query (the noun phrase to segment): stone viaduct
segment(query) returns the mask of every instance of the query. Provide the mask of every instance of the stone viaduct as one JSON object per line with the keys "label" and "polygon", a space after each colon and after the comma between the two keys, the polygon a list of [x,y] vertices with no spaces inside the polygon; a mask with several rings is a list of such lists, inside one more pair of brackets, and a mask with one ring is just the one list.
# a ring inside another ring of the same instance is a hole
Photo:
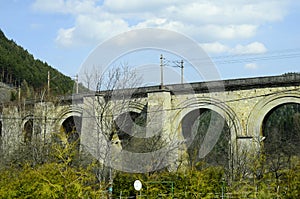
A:
{"label": "stone viaduct", "polygon": [[[264,137],[262,130],[262,126],[265,118],[275,108],[288,103],[296,103],[300,104],[300,75],[295,73],[278,76],[239,79],[172,85],[161,87],[157,86],[137,88],[125,99],[127,105],[120,105],[122,99],[112,96],[108,99],[102,99],[103,101],[107,100],[114,101],[111,118],[115,120],[121,115],[127,112],[140,114],[144,110],[147,115],[147,124],[145,128],[146,138],[154,135],[157,130],[163,130],[164,135],[179,135],[180,139],[184,139],[182,135],[183,131],[183,119],[190,115],[190,120],[195,120],[198,118],[192,115],[193,111],[198,110],[211,110],[223,117],[230,130],[230,143],[232,154],[237,155],[239,150],[244,147],[254,146],[258,146],[253,143],[262,141]],[[67,98],[63,98],[54,102],[44,102],[24,103],[21,105],[3,105],[1,112],[0,131],[2,151],[8,152],[13,150],[17,143],[21,143],[27,140],[31,141],[38,138],[41,142],[45,142],[51,133],[59,131],[62,127],[69,128],[67,122],[73,120],[75,121],[69,125],[79,124],[79,135],[83,142],[92,142],[95,125],[90,116],[89,112],[96,112],[98,105],[94,103],[96,96],[103,96],[95,93],[87,95],[81,94]],[[101,117],[96,113],[95,117]]]}

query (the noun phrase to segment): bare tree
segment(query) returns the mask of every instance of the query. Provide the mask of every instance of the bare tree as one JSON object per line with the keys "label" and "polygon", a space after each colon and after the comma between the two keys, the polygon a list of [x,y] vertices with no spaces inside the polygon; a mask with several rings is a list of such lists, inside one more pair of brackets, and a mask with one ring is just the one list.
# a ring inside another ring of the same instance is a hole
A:
{"label": "bare tree", "polygon": [[117,115],[118,115],[125,111],[129,111],[129,106],[132,95],[132,89],[137,87],[139,85],[140,81],[134,70],[130,69],[130,67],[126,65],[122,65],[119,67],[114,67],[106,71],[93,70],[88,72],[87,69],[84,73],[84,82],[88,85],[89,89],[94,89],[94,95],[89,96],[84,98],[84,108],[82,128],[81,136],[81,140],[83,151],[87,150],[90,153],[98,160],[95,170],[96,175],[99,182],[108,181],[111,185],[113,172],[112,168],[114,163],[115,164],[119,161],[118,152],[122,150],[121,143],[117,131],[117,127],[114,121]]}
{"label": "bare tree", "polygon": [[[158,106],[150,110],[147,106],[148,102],[147,93],[138,88],[141,84],[141,79],[136,72],[126,65],[113,68],[105,72],[98,76],[96,91],[94,96],[86,97],[84,101],[84,107],[82,141],[83,147],[93,154],[102,163],[98,169],[98,180],[112,179],[110,168],[112,167],[119,170],[131,172],[150,172],[162,169],[175,159],[173,155],[178,154],[179,147],[184,143],[176,138],[177,135],[169,134],[161,122],[164,111],[160,106],[163,102],[157,102]],[[149,119],[149,111],[151,111],[152,117]],[[131,109],[132,106],[136,107],[135,111]],[[149,134],[149,129],[153,132]]]}

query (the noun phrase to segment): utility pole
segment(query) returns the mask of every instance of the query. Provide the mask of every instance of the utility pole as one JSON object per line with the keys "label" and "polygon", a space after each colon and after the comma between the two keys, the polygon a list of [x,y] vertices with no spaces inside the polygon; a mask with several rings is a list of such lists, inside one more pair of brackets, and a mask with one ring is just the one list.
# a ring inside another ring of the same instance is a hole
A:
{"label": "utility pole", "polygon": [[18,89],[18,100],[20,103],[21,99],[21,86],[19,84]]}
{"label": "utility pole", "polygon": [[78,80],[78,75],[77,73],[75,77],[76,87],[76,94],[78,94],[79,90],[79,88],[78,83],[79,85]]}
{"label": "utility pole", "polygon": [[[184,62],[182,59],[179,63],[179,61],[174,61],[172,62],[176,65],[169,65],[169,66],[174,67],[178,67],[181,68],[181,84],[185,83],[184,82]],[[166,65],[168,66],[166,63],[165,65],[165,59],[161,53],[160,59],[160,63],[161,77],[161,89],[165,88],[164,87],[163,76],[164,70],[164,66]],[[167,62],[169,62],[168,60]]]}
{"label": "utility pole", "polygon": [[47,86],[48,96],[50,95],[50,71],[48,71],[48,82]]}
{"label": "utility pole", "polygon": [[160,61],[161,75],[161,88],[162,90],[164,86],[163,83],[163,64],[164,66],[163,62],[163,58],[164,60],[162,53],[160,57]]}
{"label": "utility pole", "polygon": [[176,64],[171,67],[179,67],[181,70],[181,84],[185,83],[184,82],[184,61],[182,60],[180,61],[173,61],[174,64]]}
{"label": "utility pole", "polygon": [[184,68],[183,62],[184,63],[182,59],[181,61],[181,66],[180,64],[181,72],[181,84],[183,84]]}

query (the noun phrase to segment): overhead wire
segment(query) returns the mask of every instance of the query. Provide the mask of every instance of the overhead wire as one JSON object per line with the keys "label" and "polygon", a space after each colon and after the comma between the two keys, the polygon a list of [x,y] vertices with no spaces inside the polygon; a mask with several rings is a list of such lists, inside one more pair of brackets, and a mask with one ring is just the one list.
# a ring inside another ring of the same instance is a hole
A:
{"label": "overhead wire", "polygon": [[299,47],[294,49],[287,49],[283,50],[271,51],[265,53],[255,54],[251,53],[237,54],[228,55],[220,56],[216,56],[201,58],[193,58],[186,61],[197,61],[201,63],[207,63],[212,61],[213,63],[218,64],[228,64],[241,63],[257,61],[265,61],[277,59],[289,59],[296,58],[300,57],[300,51]]}
{"label": "overhead wire", "polygon": [[[300,48],[293,48],[289,49],[277,50],[272,51],[268,51],[264,53],[246,53],[234,54],[215,56],[207,56],[200,58],[192,58],[185,60],[187,62],[196,61],[201,64],[210,63],[212,62],[216,64],[230,64],[250,62],[257,61],[264,61],[280,59],[291,59],[300,57]],[[164,63],[165,66],[171,66],[170,63],[172,62],[172,66],[175,64],[170,60],[166,59]],[[152,63],[148,63],[148,64],[155,65],[159,65],[159,63],[153,62]],[[135,65],[132,67],[136,67],[141,65]],[[151,70],[153,70],[153,68],[148,69]],[[147,70],[147,69],[143,69],[143,70]]]}

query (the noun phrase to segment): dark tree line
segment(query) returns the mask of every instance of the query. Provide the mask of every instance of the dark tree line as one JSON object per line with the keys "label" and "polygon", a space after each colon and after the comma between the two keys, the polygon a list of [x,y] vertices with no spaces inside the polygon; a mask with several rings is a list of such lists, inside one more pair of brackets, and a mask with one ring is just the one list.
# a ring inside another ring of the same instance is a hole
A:
{"label": "dark tree line", "polygon": [[263,127],[263,134],[265,137],[263,148],[266,163],[265,168],[266,172],[272,174],[278,183],[288,178],[288,173],[287,175],[286,170],[290,169],[294,169],[300,166],[298,161],[294,161],[299,159],[300,155],[300,104],[285,104],[275,108],[269,113],[265,119]]}
{"label": "dark tree line", "polygon": [[277,108],[276,108],[268,114],[265,120],[263,129],[263,133],[266,138],[264,142],[265,147],[264,149],[266,153],[270,156],[278,155],[293,156],[300,156],[300,149],[299,145],[300,141],[300,104],[285,104]]}
{"label": "dark tree line", "polygon": [[[230,144],[229,146],[230,138],[230,130],[228,126],[222,116],[211,110],[207,109],[200,109],[193,111],[186,116],[183,121],[183,134],[186,139],[192,139],[188,147],[187,151],[189,156],[189,162],[191,167],[195,166],[199,162],[204,163],[208,166],[223,166],[228,169],[229,163]],[[216,134],[216,143],[210,143],[204,142],[205,137],[209,135],[206,134]],[[202,149],[213,147],[205,157],[199,157],[199,151],[202,145]],[[221,130],[218,134],[217,132]]]}
{"label": "dark tree line", "polygon": [[0,81],[15,87],[21,86],[23,82],[26,82],[33,90],[38,91],[47,87],[48,70],[50,74],[53,79],[51,82],[50,86],[52,94],[63,95],[61,94],[71,93],[74,85],[74,81],[71,78],[64,75],[55,69],[50,66],[45,62],[35,59],[29,52],[18,45],[12,40],[7,39],[3,32],[0,29]]}

